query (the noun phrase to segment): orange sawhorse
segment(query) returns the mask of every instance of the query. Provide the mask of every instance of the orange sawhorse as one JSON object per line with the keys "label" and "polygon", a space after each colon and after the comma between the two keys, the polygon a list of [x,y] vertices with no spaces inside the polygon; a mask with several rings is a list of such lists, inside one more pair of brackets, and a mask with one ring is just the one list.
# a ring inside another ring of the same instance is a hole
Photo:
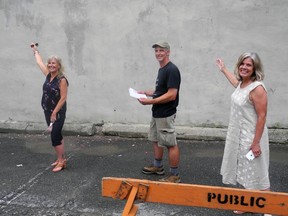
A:
{"label": "orange sawhorse", "polygon": [[109,197],[122,200],[127,199],[127,201],[123,211],[122,216],[134,216],[137,214],[138,206],[134,204],[135,200],[146,202],[153,202],[177,205],[192,206],[211,208],[230,210],[238,210],[246,212],[262,213],[266,213],[280,215],[288,215],[288,194],[286,193],[250,190],[211,186],[177,183],[170,183],[154,181],[125,178],[104,177],[102,180],[102,196]]}

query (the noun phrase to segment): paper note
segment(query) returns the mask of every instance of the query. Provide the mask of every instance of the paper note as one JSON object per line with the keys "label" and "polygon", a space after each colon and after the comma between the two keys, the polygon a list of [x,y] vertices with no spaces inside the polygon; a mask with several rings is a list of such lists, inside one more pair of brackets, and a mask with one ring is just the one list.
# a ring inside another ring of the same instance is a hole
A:
{"label": "paper note", "polygon": [[130,96],[138,99],[141,98],[146,98],[148,97],[144,94],[140,94],[135,90],[131,88],[129,88],[129,92]]}
{"label": "paper note", "polygon": [[254,155],[251,149],[246,155],[246,158],[251,161],[252,160],[256,157]]}

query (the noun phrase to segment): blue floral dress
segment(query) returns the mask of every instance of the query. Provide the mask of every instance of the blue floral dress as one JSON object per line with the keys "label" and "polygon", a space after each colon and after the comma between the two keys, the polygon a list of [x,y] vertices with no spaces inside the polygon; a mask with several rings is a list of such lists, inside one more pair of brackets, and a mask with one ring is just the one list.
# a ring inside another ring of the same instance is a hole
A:
{"label": "blue floral dress", "polygon": [[[50,72],[46,77],[46,79],[43,85],[43,93],[41,103],[42,107],[45,112],[52,113],[55,108],[61,97],[60,92],[60,88],[59,86],[61,79],[65,79],[67,78],[63,77],[58,78],[60,77],[56,76],[50,83],[51,76]],[[65,103],[60,110],[59,113],[65,113],[67,108],[66,101]],[[67,82],[68,84],[68,81],[66,80]]]}

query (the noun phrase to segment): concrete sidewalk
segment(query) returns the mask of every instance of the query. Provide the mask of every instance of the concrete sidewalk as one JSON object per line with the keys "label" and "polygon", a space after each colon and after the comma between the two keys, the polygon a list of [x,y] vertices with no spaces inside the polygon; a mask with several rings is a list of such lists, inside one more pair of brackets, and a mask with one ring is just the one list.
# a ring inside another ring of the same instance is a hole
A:
{"label": "concrete sidewalk", "polygon": [[[142,167],[151,163],[153,156],[151,144],[144,138],[127,138],[116,136],[65,136],[65,142],[68,165],[66,169],[58,173],[51,172],[50,163],[55,160],[55,153],[51,146],[49,136],[37,134],[24,134],[0,133],[0,156],[1,169],[0,176],[1,180],[0,189],[0,215],[10,216],[15,215],[44,216],[50,216],[54,215],[61,216],[121,216],[126,202],[101,196],[101,182],[103,177],[113,177],[158,180],[161,176],[145,175],[140,172]],[[224,145],[224,141],[205,141],[179,140],[179,144],[181,155],[180,171],[182,183],[218,186],[223,186],[219,172],[221,164]],[[165,216],[169,215],[178,216],[217,216],[222,215],[227,216],[234,215],[232,211],[160,204],[156,203],[136,203],[139,207],[137,216]],[[271,144],[270,178],[273,191],[288,193],[288,172],[284,171],[288,169],[288,145]],[[164,161],[165,171],[169,169],[167,158],[167,152],[165,152]],[[260,214],[245,214],[250,216]]]}
{"label": "concrete sidewalk", "polygon": [[[66,135],[80,135],[84,136],[101,135],[113,135],[124,137],[142,138],[146,138],[149,127],[149,125],[121,124],[112,124],[100,122],[98,123],[84,123],[80,124],[76,123],[65,123],[63,131]],[[186,126],[176,126],[176,130],[178,135],[178,139],[190,140],[223,141],[225,140],[227,129],[225,128],[192,127]],[[43,123],[27,122],[5,121],[0,121],[0,132],[20,133],[37,134],[41,134],[45,130],[47,126]],[[288,129],[275,129],[269,128],[269,138],[270,142],[275,143],[288,143]]]}

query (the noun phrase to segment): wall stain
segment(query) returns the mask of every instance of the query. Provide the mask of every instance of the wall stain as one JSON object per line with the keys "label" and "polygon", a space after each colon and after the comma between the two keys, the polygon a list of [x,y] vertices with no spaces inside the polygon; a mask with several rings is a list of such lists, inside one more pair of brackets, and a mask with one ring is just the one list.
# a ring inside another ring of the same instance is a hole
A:
{"label": "wall stain", "polygon": [[13,25],[13,20],[11,19],[15,18],[16,24],[19,28],[19,26],[24,26],[24,27],[34,31],[37,36],[38,36],[41,31],[43,25],[44,26],[45,24],[44,19],[40,13],[38,12],[33,11],[32,6],[30,5],[32,5],[34,1],[32,0],[15,0],[11,1],[7,0],[3,0],[1,6],[1,10],[4,9],[4,12],[6,20],[6,27],[10,27],[10,24]]}
{"label": "wall stain", "polygon": [[138,19],[138,23],[144,22],[146,17],[147,17],[153,12],[153,8],[152,6],[148,6],[145,10],[140,12],[139,15]]}
{"label": "wall stain", "polygon": [[69,0],[64,1],[64,29],[67,39],[67,48],[70,66],[75,73],[82,75],[87,74],[83,66],[83,54],[85,39],[85,32],[88,26],[89,22],[87,16],[88,12],[87,5],[87,0],[81,0],[77,1]]}

